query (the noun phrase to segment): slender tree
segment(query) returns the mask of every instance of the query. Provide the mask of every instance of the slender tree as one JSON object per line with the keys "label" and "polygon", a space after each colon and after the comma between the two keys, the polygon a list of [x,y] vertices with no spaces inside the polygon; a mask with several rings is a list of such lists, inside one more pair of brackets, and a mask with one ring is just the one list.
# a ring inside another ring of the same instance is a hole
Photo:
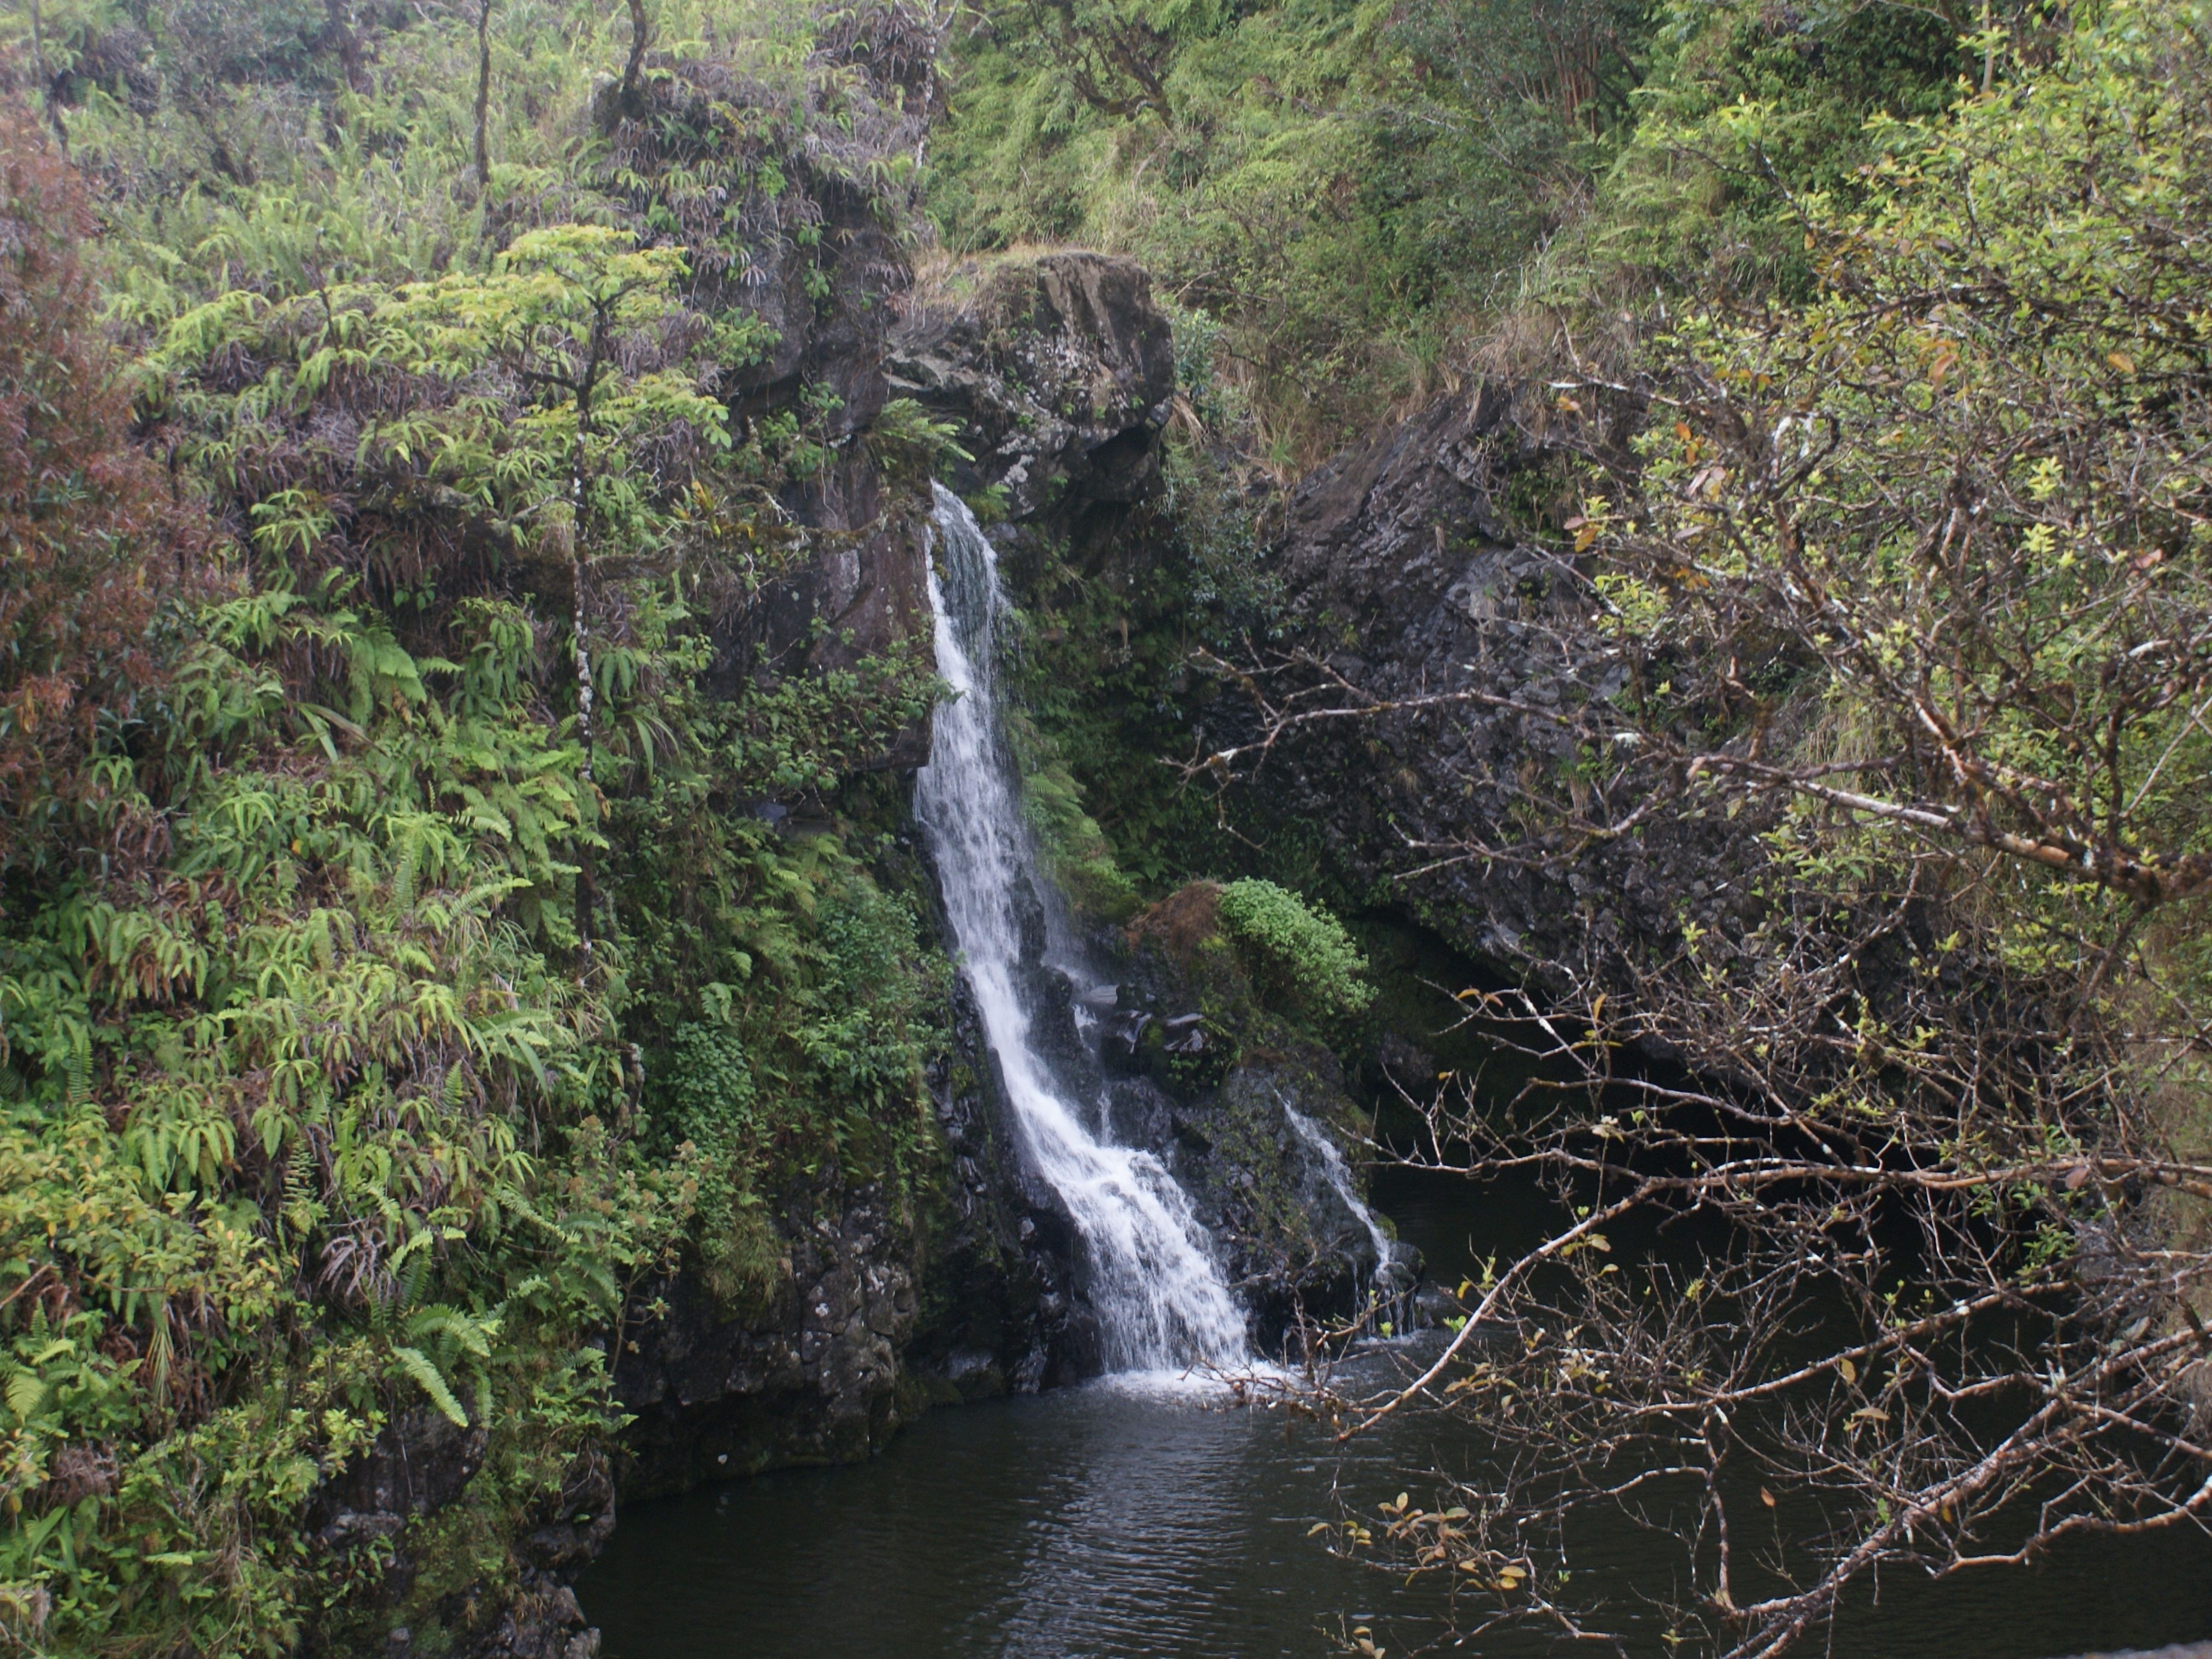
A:
{"label": "slender tree", "polygon": [[494,0],[478,0],[476,18],[476,29],[478,56],[477,79],[474,106],[474,135],[473,158],[477,187],[480,192],[489,188],[489,107],[491,76],[491,62],[489,30]]}

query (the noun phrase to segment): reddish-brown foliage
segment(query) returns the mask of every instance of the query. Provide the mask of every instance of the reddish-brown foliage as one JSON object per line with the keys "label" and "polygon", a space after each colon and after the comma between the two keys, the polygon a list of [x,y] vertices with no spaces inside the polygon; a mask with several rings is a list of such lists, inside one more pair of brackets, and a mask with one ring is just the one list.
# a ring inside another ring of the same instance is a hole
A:
{"label": "reddish-brown foliage", "polygon": [[1218,935],[1218,884],[1203,880],[1190,883],[1134,918],[1126,928],[1126,936],[1133,946],[1150,943],[1160,946],[1180,964],[1188,967],[1197,947]]}
{"label": "reddish-brown foliage", "polygon": [[0,108],[0,868],[46,862],[93,787],[87,767],[104,722],[125,729],[157,673],[149,635],[157,605],[149,559],[182,553],[191,540],[189,515],[174,506],[156,465],[131,441],[129,398],[118,353],[98,317],[94,284],[80,252],[97,224],[82,186],[34,120],[21,110]]}

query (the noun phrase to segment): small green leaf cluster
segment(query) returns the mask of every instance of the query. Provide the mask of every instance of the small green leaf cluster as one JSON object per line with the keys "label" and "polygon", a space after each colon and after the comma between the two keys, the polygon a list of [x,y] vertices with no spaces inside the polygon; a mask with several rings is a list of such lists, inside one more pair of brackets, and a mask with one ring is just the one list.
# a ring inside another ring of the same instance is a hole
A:
{"label": "small green leaf cluster", "polygon": [[1135,884],[1119,866],[1109,842],[1084,806],[1081,789],[1065,765],[1054,759],[1024,774],[1023,807],[1036,841],[1049,863],[1056,883],[1081,913],[1115,923],[1127,921],[1142,905]]}

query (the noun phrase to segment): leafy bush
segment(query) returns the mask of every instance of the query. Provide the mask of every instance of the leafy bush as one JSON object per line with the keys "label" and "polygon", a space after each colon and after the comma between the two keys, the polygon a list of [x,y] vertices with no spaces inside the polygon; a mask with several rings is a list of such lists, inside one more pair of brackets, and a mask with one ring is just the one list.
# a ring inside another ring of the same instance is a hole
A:
{"label": "leafy bush", "polygon": [[1364,980],[1369,963],[1334,917],[1310,908],[1298,895],[1265,879],[1245,878],[1222,887],[1217,909],[1222,926],[1236,944],[1261,994],[1286,1000],[1299,1011],[1326,1021],[1349,1020],[1366,1012],[1375,991]]}
{"label": "leafy bush", "polygon": [[757,1180],[765,1137],[755,1081],[740,1033],[728,1023],[693,1021],[679,1025],[664,1064],[657,1069],[665,1099],[666,1139],[692,1149],[698,1194],[693,1232],[708,1290],[728,1308],[745,1312],[763,1304],[774,1289],[778,1240],[763,1210]]}
{"label": "leafy bush", "polygon": [[1968,25],[1934,9],[1893,6],[1819,8],[1802,15],[1743,1],[1668,0],[1656,9],[1652,56],[1638,118],[1595,195],[1567,281],[1645,292],[1655,283],[1708,295],[1808,297],[1817,276],[1802,216],[1808,199],[1841,207],[1855,199],[1881,147],[1869,123],[1940,117],[1973,63],[1961,39]]}

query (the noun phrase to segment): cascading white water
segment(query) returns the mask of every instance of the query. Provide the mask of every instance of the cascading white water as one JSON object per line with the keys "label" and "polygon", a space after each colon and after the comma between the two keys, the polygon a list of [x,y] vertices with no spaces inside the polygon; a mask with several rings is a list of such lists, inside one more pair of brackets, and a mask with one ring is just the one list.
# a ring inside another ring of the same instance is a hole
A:
{"label": "cascading white water", "polygon": [[1347,1164],[1337,1144],[1316,1121],[1297,1109],[1279,1091],[1277,1098],[1294,1133],[1318,1157],[1326,1180],[1350,1212],[1366,1230],[1376,1258],[1371,1285],[1381,1310],[1397,1326],[1404,1325],[1403,1303],[1413,1276],[1401,1268],[1402,1249],[1385,1232],[1370,1208],[1358,1196]]}
{"label": "cascading white water", "polygon": [[1024,996],[1019,901],[1024,890],[1042,892],[1045,882],[1022,815],[1019,782],[1004,740],[995,696],[995,628],[1004,605],[992,546],[959,498],[939,485],[933,524],[945,574],[928,574],[939,671],[955,695],[936,710],[929,761],[918,777],[916,809],[934,858],[950,922],[1029,1158],[1068,1208],[1086,1251],[1087,1287],[1110,1370],[1142,1370],[1240,1364],[1249,1358],[1245,1324],[1187,1198],[1160,1161],[1148,1152],[1105,1143],[1087,1130],[1072,1091],[1031,1041],[1034,1011]]}
{"label": "cascading white water", "polygon": [[1320,1158],[1326,1180],[1348,1210],[1365,1227],[1376,1252],[1378,1266],[1392,1261],[1397,1249],[1364,1202],[1358,1197],[1352,1180],[1349,1168],[1335,1142],[1312,1120],[1297,1110],[1279,1094],[1279,1103],[1295,1133]]}

